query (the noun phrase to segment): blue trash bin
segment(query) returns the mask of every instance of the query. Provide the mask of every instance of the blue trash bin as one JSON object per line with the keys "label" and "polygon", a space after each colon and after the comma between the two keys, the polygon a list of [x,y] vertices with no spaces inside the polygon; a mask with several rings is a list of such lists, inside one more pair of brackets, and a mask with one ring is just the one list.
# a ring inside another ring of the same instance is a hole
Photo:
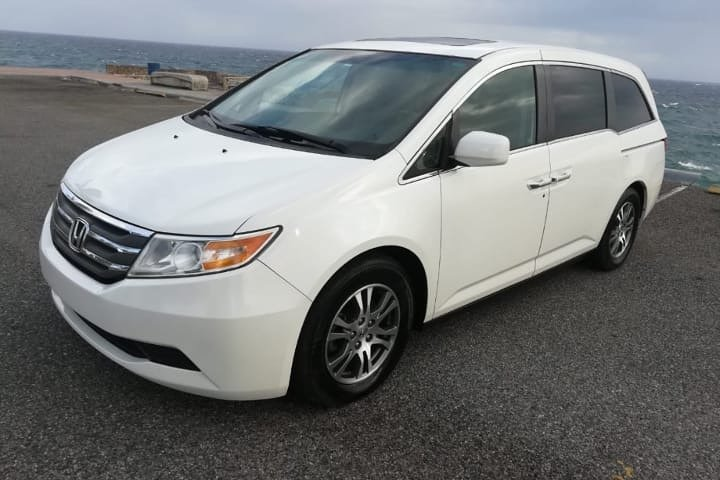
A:
{"label": "blue trash bin", "polygon": [[150,62],[148,64],[147,62],[147,67],[148,75],[152,75],[152,73],[159,70],[160,68],[160,63]]}

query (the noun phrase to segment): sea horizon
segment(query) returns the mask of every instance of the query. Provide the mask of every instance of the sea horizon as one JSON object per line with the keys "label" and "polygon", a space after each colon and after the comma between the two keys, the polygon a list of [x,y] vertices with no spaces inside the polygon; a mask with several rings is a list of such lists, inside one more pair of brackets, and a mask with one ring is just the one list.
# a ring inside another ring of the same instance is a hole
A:
{"label": "sea horizon", "polygon": [[176,42],[153,40],[100,36],[92,35],[72,34],[49,32],[0,29],[0,33],[28,34],[35,35],[40,35],[86,39],[111,40],[127,42],[146,43],[164,45],[171,45],[215,48],[226,49],[242,49],[273,52],[290,53],[294,50],[286,50],[273,48],[246,46],[237,46],[183,42]]}
{"label": "sea horizon", "polygon": [[211,70],[244,75],[252,75],[298,52],[263,48],[204,45],[91,36],[6,30],[0,30],[0,66],[6,66],[40,68],[64,68],[94,71],[104,71],[107,64],[142,65],[151,62],[170,68]]}

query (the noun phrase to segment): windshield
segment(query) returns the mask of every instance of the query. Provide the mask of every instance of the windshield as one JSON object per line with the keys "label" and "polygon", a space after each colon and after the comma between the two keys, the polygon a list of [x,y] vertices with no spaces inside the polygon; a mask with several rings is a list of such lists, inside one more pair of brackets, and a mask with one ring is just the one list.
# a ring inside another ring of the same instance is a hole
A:
{"label": "windshield", "polygon": [[469,59],[422,54],[351,50],[312,50],[281,64],[248,84],[212,108],[209,113],[217,127],[254,137],[262,137],[303,148],[334,151],[353,156],[376,158],[387,152],[397,144],[455,81],[475,62]]}

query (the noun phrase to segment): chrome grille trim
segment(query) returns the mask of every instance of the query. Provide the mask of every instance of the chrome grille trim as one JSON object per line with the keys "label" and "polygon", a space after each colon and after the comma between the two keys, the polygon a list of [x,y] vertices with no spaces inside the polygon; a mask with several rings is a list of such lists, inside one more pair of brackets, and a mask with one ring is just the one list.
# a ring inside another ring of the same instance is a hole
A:
{"label": "chrome grille trim", "polygon": [[[141,249],[124,246],[117,243],[105,237],[90,229],[88,232],[88,236],[96,240],[106,246],[113,249],[119,253],[138,254],[140,253]],[[60,215],[70,224],[71,224],[73,220],[71,216],[66,212],[56,203],[55,207]]]}
{"label": "chrome grille trim", "polygon": [[140,253],[141,249],[124,246],[102,236],[91,229],[88,232],[88,236],[96,240],[106,246],[113,249],[119,253],[138,254]]}
{"label": "chrome grille trim", "polygon": [[[124,279],[142,250],[147,244],[154,232],[115,218],[96,209],[77,197],[66,185],[62,184],[51,210],[50,225],[53,243],[60,253],[77,268],[101,283],[110,284]],[[83,223],[82,232],[73,236],[74,228]]]}
{"label": "chrome grille trim", "polygon": [[[131,267],[114,263],[101,256],[90,251],[86,248],[82,248],[79,253],[81,253],[97,263],[111,270],[122,272],[127,272]],[[61,235],[65,237],[65,234],[54,218],[51,219],[51,226]],[[138,251],[134,253],[139,253],[140,249],[130,249]],[[61,210],[56,207],[59,212]]]}
{"label": "chrome grille trim", "polygon": [[79,252],[85,255],[92,260],[105,267],[111,270],[121,272],[127,272],[130,267],[113,263],[103,257],[92,252],[85,248],[82,248]]}
{"label": "chrome grille trim", "polygon": [[[62,235],[65,233],[63,232],[62,231],[60,225],[59,225],[54,217],[55,216],[51,217],[51,225],[58,233],[58,234]],[[56,208],[58,207],[53,207]]]}
{"label": "chrome grille trim", "polygon": [[148,237],[152,236],[154,232],[132,224],[127,223],[110,216],[99,210],[91,206],[79,198],[62,182],[60,186],[63,195],[77,207],[86,213],[104,222],[126,231],[132,234],[144,237]]}
{"label": "chrome grille trim", "polygon": [[59,206],[56,201],[55,206],[55,207],[60,215],[66,220],[69,224],[72,223],[72,217]]}

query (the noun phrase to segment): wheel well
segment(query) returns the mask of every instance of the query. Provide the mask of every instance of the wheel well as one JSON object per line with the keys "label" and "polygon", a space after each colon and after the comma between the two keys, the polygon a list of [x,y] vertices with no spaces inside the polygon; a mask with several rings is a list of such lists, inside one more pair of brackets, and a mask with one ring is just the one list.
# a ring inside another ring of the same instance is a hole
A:
{"label": "wheel well", "polygon": [[634,189],[638,194],[641,198],[641,211],[643,214],[645,210],[647,193],[645,185],[641,181],[637,181],[629,186],[629,189]]}
{"label": "wheel well", "polygon": [[419,258],[411,251],[403,247],[395,246],[385,246],[369,250],[355,257],[344,265],[338,272],[357,262],[369,257],[378,256],[386,256],[391,258],[400,264],[407,273],[410,286],[413,292],[414,302],[414,317],[412,320],[412,327],[417,329],[421,327],[423,323],[427,307],[427,301],[428,293],[426,272]]}

